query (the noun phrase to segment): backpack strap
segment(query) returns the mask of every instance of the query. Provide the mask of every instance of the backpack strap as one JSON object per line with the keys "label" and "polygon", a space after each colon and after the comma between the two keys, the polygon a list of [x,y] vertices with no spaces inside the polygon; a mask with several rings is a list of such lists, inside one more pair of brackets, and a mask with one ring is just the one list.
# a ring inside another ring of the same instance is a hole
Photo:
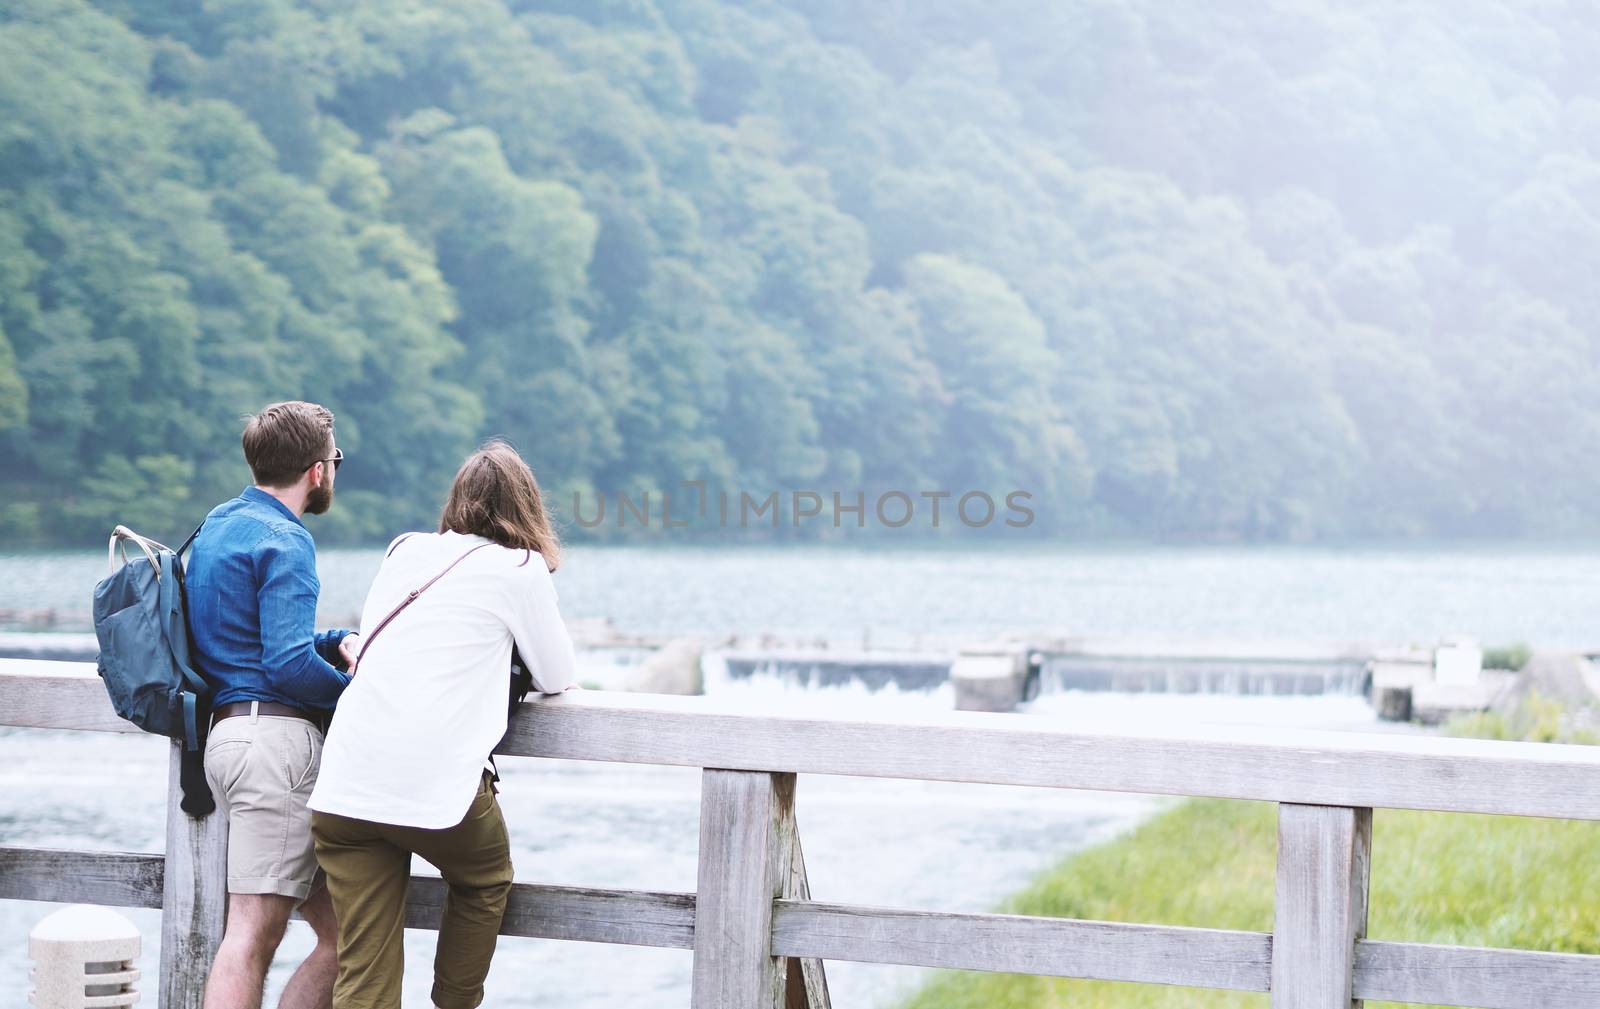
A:
{"label": "backpack strap", "polygon": [[204,519],[198,527],[189,535],[176,552],[176,556],[181,560],[183,556],[189,549],[199,534],[204,524]]}
{"label": "backpack strap", "polygon": [[357,656],[356,665],[358,669],[365,652],[388,625],[407,607],[429,588],[447,574],[456,566],[472,554],[494,544],[484,543],[473,547],[454,560],[443,570],[418,588],[412,590],[379,624],[370,636],[364,637],[361,649]]}
{"label": "backpack strap", "polygon": [[183,711],[183,718],[185,734],[185,748],[189,751],[196,751],[199,747],[199,725],[196,706],[197,697],[190,691],[185,690],[181,692]]}
{"label": "backpack strap", "polygon": [[[175,554],[165,552],[159,555],[159,601],[161,609],[161,626],[174,661],[184,679],[186,690],[200,697],[208,697],[211,689],[188,662],[187,620],[183,608],[180,562]],[[180,640],[176,637],[181,634],[186,636]]]}
{"label": "backpack strap", "polygon": [[114,527],[108,546],[108,557],[109,571],[114,572],[118,569],[118,547],[121,546],[123,564],[128,562],[126,543],[132,542],[142,551],[159,576],[161,572],[161,566],[157,556],[159,551],[170,549],[160,543],[138,534],[122,525]]}
{"label": "backpack strap", "polygon": [[[187,747],[180,752],[179,771],[179,783],[182,794],[180,808],[190,816],[199,818],[208,815],[216,809],[216,803],[204,771],[204,759],[203,746]],[[194,696],[184,691],[186,727],[189,718],[194,717],[200,729],[204,728],[194,711]]]}

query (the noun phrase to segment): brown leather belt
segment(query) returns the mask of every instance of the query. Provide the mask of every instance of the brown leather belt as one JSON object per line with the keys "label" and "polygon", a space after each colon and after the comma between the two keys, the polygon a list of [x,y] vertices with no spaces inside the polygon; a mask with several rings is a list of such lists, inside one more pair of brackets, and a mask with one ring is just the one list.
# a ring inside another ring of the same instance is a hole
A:
{"label": "brown leather belt", "polygon": [[312,712],[281,703],[268,701],[237,701],[222,705],[214,709],[211,719],[212,726],[221,719],[252,714],[252,705],[256,705],[257,713],[261,715],[294,717],[306,720],[320,727],[325,728],[326,713]]}

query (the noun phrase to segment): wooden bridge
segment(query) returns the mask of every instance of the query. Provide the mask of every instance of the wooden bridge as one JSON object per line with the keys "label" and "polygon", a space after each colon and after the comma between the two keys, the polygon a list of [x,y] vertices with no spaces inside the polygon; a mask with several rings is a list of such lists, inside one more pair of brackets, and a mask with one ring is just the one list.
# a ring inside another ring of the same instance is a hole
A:
{"label": "wooden bridge", "polygon": [[[1372,809],[1395,808],[1600,820],[1600,748],[1410,736],[1235,729],[1181,739],[1084,734],[1015,715],[952,713],[932,721],[824,719],[732,712],[710,699],[581,692],[526,703],[502,752],[508,755],[703,767],[697,893],[647,892],[518,883],[501,929],[507,935],[673,948],[693,952],[692,1009],[816,1009],[829,1005],[823,961],[844,960],[1270,992],[1273,1009],[1348,1009],[1366,999],[1504,1009],[1592,1009],[1600,1004],[1600,956],[1366,940]],[[794,811],[798,774],[832,774],[1274,801],[1279,804],[1275,921],[1272,933],[992,914],[947,913],[811,901]],[[166,853],[109,853],[0,847],[0,898],[163,909],[159,1009],[199,1009],[203,982],[223,928],[226,827],[219,815],[196,822],[177,809],[176,758],[171,769]],[[0,673],[0,725],[122,732],[132,728],[113,714],[99,680],[86,666],[82,672]],[[410,890],[407,926],[436,929],[445,892],[441,880],[416,876]]]}

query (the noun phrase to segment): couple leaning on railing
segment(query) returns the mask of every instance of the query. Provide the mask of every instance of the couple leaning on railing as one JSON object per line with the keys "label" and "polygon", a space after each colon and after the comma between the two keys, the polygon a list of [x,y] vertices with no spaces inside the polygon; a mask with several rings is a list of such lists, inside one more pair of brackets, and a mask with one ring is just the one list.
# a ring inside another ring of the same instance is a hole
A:
{"label": "couple leaning on railing", "polygon": [[226,927],[204,990],[205,1009],[260,1009],[267,970],[295,909],[314,929],[317,943],[281,993],[282,1008],[399,1009],[405,903],[412,853],[437,866],[449,889],[438,939],[432,999],[437,1009],[472,1009],[479,1004],[514,876],[491,753],[507,731],[509,706],[530,689],[549,694],[574,688],[575,658],[552,578],[560,555],[535,478],[513,447],[492,442],[466,459],[455,477],[436,533],[408,533],[391,543],[362,608],[361,631],[314,629],[319,590],[313,539],[300,517],[329,509],[343,452],[335,445],[333,414],[314,403],[270,404],[248,420],[241,442],[255,484],[211,511],[192,540],[187,571],[164,581],[186,585],[191,667],[211,705],[202,732],[189,731],[191,751],[204,757],[187,776],[185,810],[204,813],[206,786],[228,824]]}

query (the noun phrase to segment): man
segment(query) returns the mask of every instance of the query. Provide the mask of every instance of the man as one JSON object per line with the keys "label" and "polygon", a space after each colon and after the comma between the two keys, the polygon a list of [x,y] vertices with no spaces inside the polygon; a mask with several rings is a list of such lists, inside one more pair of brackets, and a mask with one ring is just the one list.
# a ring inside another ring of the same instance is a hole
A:
{"label": "man", "polygon": [[326,512],[333,500],[335,473],[344,456],[334,442],[332,413],[319,405],[297,401],[271,404],[249,419],[241,441],[255,484],[210,512],[194,544],[185,579],[197,667],[213,689],[213,716],[205,753],[205,773],[220,810],[228,816],[228,902],[225,932],[205,989],[204,1009],[260,1009],[266,975],[295,906],[316,933],[316,946],[289,981],[279,1001],[279,1009],[320,1009],[329,1005],[337,968],[337,926],[315,858],[306,802],[316,781],[326,716],[351,678],[332,663],[353,667],[359,637],[348,630],[314,632],[319,586],[313,540],[299,516]]}

